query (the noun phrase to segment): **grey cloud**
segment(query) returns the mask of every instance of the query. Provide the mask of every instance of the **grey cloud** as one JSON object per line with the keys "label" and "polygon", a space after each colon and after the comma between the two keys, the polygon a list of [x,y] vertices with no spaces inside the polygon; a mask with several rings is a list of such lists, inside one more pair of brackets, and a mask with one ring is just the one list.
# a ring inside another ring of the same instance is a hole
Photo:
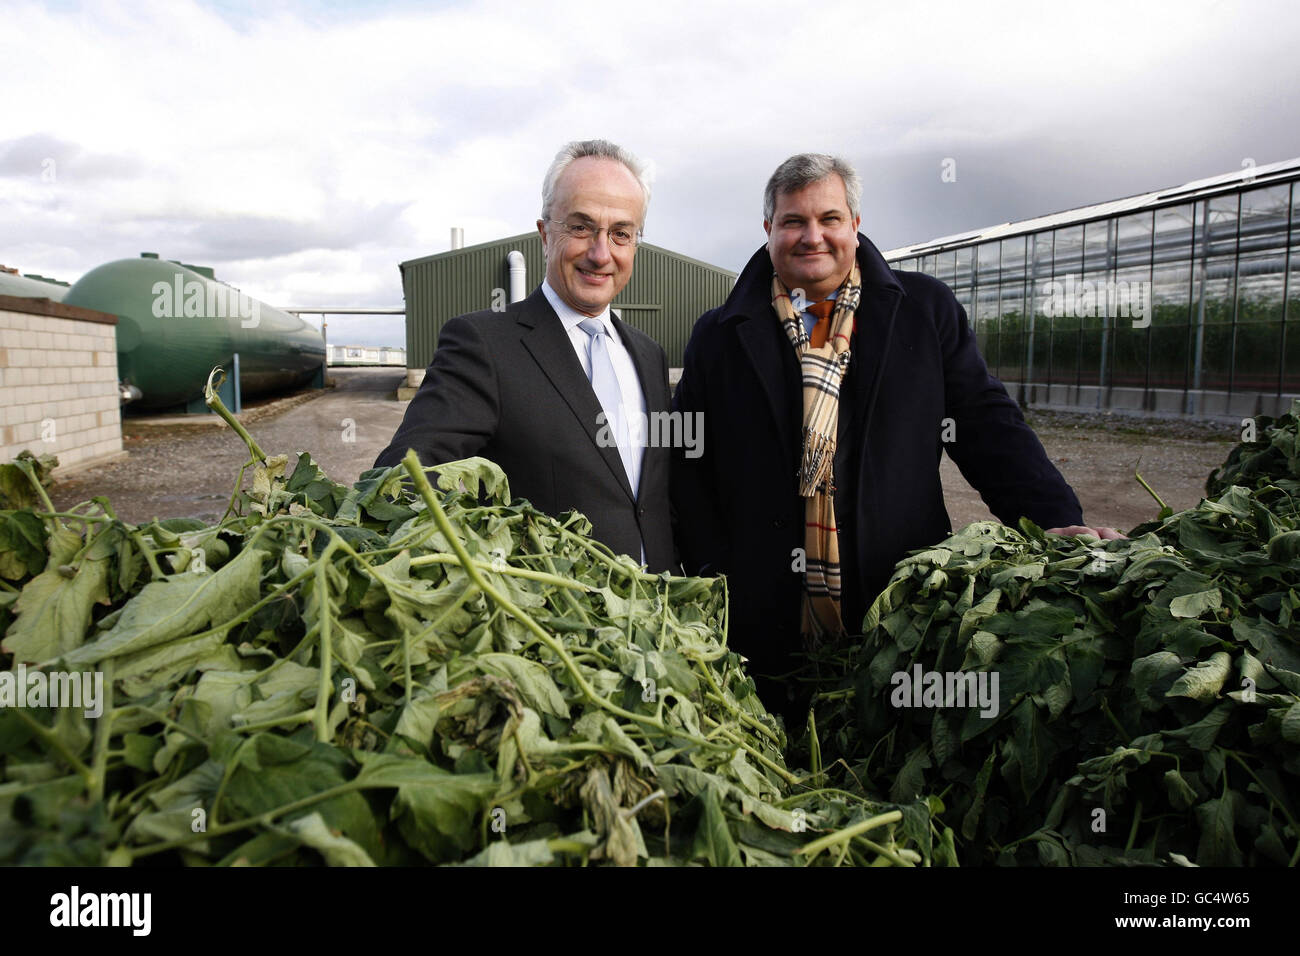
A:
{"label": "grey cloud", "polygon": [[146,170],[146,165],[137,158],[116,154],[91,152],[76,143],[61,139],[49,133],[35,133],[23,137],[0,142],[0,176],[40,178],[53,163],[53,172],[59,181],[85,183],[118,180],[138,176]]}

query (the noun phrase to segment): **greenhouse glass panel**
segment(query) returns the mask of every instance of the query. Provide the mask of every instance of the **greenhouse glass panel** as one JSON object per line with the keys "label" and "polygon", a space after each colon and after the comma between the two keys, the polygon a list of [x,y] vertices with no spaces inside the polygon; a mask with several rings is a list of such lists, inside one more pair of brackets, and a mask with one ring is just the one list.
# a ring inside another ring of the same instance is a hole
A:
{"label": "greenhouse glass panel", "polygon": [[1230,324],[1205,325],[1202,352],[1200,387],[1206,389],[1229,390],[1233,357],[1233,349],[1234,327]]}
{"label": "greenhouse glass panel", "polygon": [[1177,326],[1185,329],[1191,322],[1192,280],[1192,265],[1190,261],[1179,263],[1162,264],[1155,267],[1153,273],[1152,296],[1153,326]]}
{"label": "greenhouse glass panel", "polygon": [[1025,332],[1027,324],[1024,305],[1025,284],[1021,282],[1004,282],[1001,286],[999,331],[998,335],[999,363],[998,377],[1013,381],[1023,381],[1024,350],[1026,345]]}
{"label": "greenhouse glass panel", "polygon": [[1074,274],[1077,279],[1082,274],[1083,252],[1083,225],[1076,225],[1055,230],[1054,241],[1054,277],[1060,279],[1069,274]]}
{"label": "greenhouse glass panel", "polygon": [[1151,358],[1148,387],[1157,388],[1185,389],[1188,385],[1189,325],[1179,325],[1159,326],[1153,325],[1151,329]]}
{"label": "greenhouse glass panel", "polygon": [[[1284,392],[1300,392],[1300,245],[1292,247],[1290,254],[1290,268],[1288,285],[1285,336],[1285,344],[1282,357],[1282,387]],[[1300,197],[1300,189],[1295,189],[1295,195]]]}
{"label": "greenhouse glass panel", "polygon": [[1207,244],[1205,250],[1198,250],[1198,255],[1218,256],[1236,253],[1239,201],[1239,194],[1212,197],[1208,202],[1208,219],[1203,219],[1197,223],[1197,227],[1206,229]]}
{"label": "greenhouse glass panel", "polygon": [[1152,312],[1150,268],[1144,265],[1117,271],[1114,287],[1114,295],[1109,305],[1112,317],[1113,340],[1110,359],[1112,364],[1110,383],[1117,386],[1145,386],[1148,357],[1149,330],[1153,316]]}
{"label": "greenhouse glass panel", "polygon": [[955,251],[949,251],[947,252],[938,254],[938,263],[936,276],[951,287],[954,281],[954,273]]}
{"label": "greenhouse glass panel", "polygon": [[1189,204],[1155,210],[1154,243],[1154,259],[1157,263],[1190,259],[1192,250],[1193,228],[1193,207]]}
{"label": "greenhouse glass panel", "polygon": [[[1078,334],[1078,362],[1077,381],[1082,386],[1094,386],[1103,384],[1101,380],[1101,362],[1103,347],[1103,330],[1099,327],[1085,326]],[[1081,319],[1086,323],[1088,319]]]}
{"label": "greenhouse glass panel", "polygon": [[980,286],[976,292],[976,314],[974,324],[979,347],[991,368],[997,365],[996,339],[999,304],[999,285],[993,284]]}
{"label": "greenhouse glass panel", "polygon": [[1150,260],[1152,243],[1152,213],[1149,211],[1120,217],[1116,222],[1116,264],[1118,268],[1147,265]]}
{"label": "greenhouse glass panel", "polygon": [[1286,243],[1290,197],[1290,184],[1282,184],[1248,191],[1241,194],[1240,229],[1240,253],[1245,254],[1250,252],[1274,250],[1284,247]]}
{"label": "greenhouse glass panel", "polygon": [[972,270],[973,248],[968,246],[955,250],[955,263],[954,288],[969,288],[972,283]]}
{"label": "greenhouse glass panel", "polygon": [[999,280],[1000,266],[1000,244],[996,242],[980,244],[976,249],[976,272],[978,285],[996,284]]}
{"label": "greenhouse glass panel", "polygon": [[1113,220],[1102,220],[1085,224],[1084,253],[1084,270],[1089,273],[1104,272],[1110,267],[1109,248],[1109,236]]}
{"label": "greenhouse glass panel", "polygon": [[1244,256],[1238,261],[1237,296],[1237,322],[1280,321],[1284,318],[1284,307],[1286,256],[1282,254]]}
{"label": "greenhouse glass panel", "polygon": [[1026,236],[1018,236],[1001,241],[1001,255],[1000,272],[1003,282],[1011,281],[1023,282],[1025,275],[1026,253]]}
{"label": "greenhouse glass panel", "polygon": [[[1195,307],[1199,310],[1203,307],[1204,321],[1206,325],[1231,324],[1235,314],[1235,292],[1234,294],[1236,263],[1235,258],[1217,258],[1208,260],[1202,267],[1203,276],[1199,277],[1195,290],[1198,297]],[[1199,321],[1199,311],[1195,320]]]}
{"label": "greenhouse glass panel", "polygon": [[1234,350],[1233,391],[1257,391],[1275,394],[1279,387],[1279,356],[1282,345],[1282,333],[1283,323],[1279,321],[1242,321],[1237,324]]}

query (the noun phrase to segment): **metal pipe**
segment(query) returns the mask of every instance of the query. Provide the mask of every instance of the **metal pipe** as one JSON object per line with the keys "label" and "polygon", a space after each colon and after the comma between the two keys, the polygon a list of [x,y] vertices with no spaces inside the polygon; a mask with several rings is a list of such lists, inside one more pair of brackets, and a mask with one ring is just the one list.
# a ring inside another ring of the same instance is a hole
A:
{"label": "metal pipe", "polygon": [[405,308],[391,309],[356,308],[293,307],[295,308],[282,308],[281,311],[293,314],[318,314],[322,315],[335,314],[364,314],[385,315],[390,314],[405,315]]}
{"label": "metal pipe", "polygon": [[526,296],[526,266],[524,254],[518,250],[511,250],[506,257],[509,268],[509,299],[511,303],[522,301]]}

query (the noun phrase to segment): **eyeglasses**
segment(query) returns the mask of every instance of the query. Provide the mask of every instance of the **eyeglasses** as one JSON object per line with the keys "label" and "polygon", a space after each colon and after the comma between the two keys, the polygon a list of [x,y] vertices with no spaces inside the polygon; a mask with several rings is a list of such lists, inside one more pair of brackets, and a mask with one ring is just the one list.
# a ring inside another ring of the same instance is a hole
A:
{"label": "eyeglasses", "polygon": [[596,228],[589,223],[572,223],[550,219],[546,220],[557,225],[570,237],[579,241],[594,240],[600,231],[605,231],[610,242],[619,246],[626,246],[636,244],[641,235],[640,230],[634,230],[626,226],[616,226]]}

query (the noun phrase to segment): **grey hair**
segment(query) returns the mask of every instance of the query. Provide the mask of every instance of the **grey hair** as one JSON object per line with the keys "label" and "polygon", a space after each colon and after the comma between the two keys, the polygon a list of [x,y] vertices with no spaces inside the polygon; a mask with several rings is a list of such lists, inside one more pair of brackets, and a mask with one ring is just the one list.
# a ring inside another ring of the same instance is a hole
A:
{"label": "grey hair", "polygon": [[647,210],[650,198],[650,187],[646,178],[647,166],[634,155],[622,147],[602,139],[569,142],[560,149],[545,176],[542,191],[542,219],[548,219],[553,205],[556,186],[562,174],[574,160],[585,157],[594,157],[611,159],[621,163],[634,175],[644,194],[644,205]]}
{"label": "grey hair", "polygon": [[764,194],[764,218],[768,223],[774,219],[777,195],[798,191],[833,174],[839,175],[844,184],[851,217],[856,220],[860,215],[861,181],[855,169],[846,161],[838,157],[826,154],[806,153],[792,156],[780,164],[767,183]]}

